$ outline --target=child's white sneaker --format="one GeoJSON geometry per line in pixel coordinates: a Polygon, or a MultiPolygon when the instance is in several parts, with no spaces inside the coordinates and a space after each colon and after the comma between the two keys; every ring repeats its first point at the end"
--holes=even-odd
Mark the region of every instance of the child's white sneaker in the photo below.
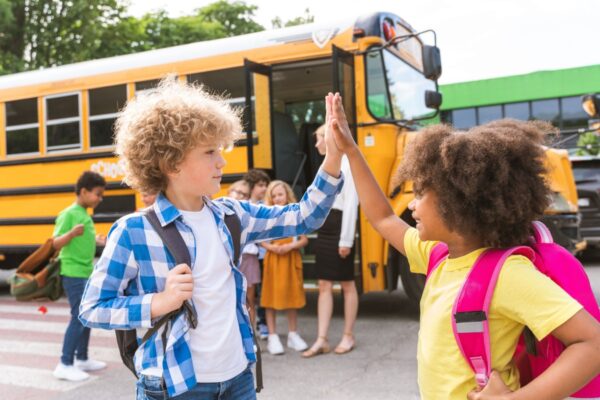
{"type": "Polygon", "coordinates": [[[308,347],[307,343],[305,342],[297,332],[290,332],[288,333],[287,342],[287,347],[295,350],[301,352],[301,351],[305,351],[308,347]]]}
{"type": "Polygon", "coordinates": [[[279,355],[284,354],[284,349],[279,337],[277,334],[269,334],[268,338],[267,347],[268,350],[270,354],[275,355],[279,355]]]}
{"type": "Polygon", "coordinates": [[[54,377],[58,379],[71,381],[75,382],[77,381],[81,381],[85,380],[89,378],[89,374],[79,369],[73,365],[65,365],[62,362],[58,364],[53,373],[54,377]]]}
{"type": "Polygon", "coordinates": [[[95,371],[100,370],[106,368],[107,364],[104,362],[96,360],[90,359],[84,360],[86,361],[78,360],[76,359],[74,362],[74,366],[83,371],[95,371]]]}

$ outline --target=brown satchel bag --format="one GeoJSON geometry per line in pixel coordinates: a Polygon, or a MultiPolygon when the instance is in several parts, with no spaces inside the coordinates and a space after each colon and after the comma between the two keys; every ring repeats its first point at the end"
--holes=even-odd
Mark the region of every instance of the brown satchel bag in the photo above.
{"type": "Polygon", "coordinates": [[[57,300],[62,296],[63,292],[62,284],[60,274],[60,261],[57,256],[59,252],[54,249],[52,237],[50,238],[19,265],[15,274],[9,279],[10,287],[10,293],[19,301],[27,301],[39,299],[44,299],[57,300]]]}

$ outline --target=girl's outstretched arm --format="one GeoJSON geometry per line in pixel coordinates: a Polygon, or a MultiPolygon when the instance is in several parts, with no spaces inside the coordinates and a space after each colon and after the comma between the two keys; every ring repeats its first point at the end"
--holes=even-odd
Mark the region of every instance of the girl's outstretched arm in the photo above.
{"type": "Polygon", "coordinates": [[[497,373],[492,374],[489,384],[480,392],[472,391],[468,396],[468,400],[513,400],[542,399],[553,400],[564,399],[582,387],[590,380],[600,373],[600,324],[586,310],[581,310],[551,333],[567,347],[557,360],[543,373],[527,385],[514,392],[510,391],[497,373]]]}
{"type": "Polygon", "coordinates": [[[341,97],[337,94],[332,98],[328,96],[326,103],[328,113],[334,117],[330,124],[335,141],[338,149],[345,153],[349,161],[360,204],[368,220],[379,233],[393,246],[403,254],[405,254],[404,245],[404,236],[409,226],[402,219],[395,215],[385,195],[381,190],[352,136],[343,108],[341,97]]]}

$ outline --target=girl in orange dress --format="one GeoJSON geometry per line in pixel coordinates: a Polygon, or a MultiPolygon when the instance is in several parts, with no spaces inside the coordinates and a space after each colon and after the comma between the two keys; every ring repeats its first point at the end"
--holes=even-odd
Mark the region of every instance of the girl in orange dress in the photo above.
{"type": "MultiPolygon", "coordinates": [[[[303,287],[302,258],[299,249],[306,246],[309,242],[305,235],[297,237],[284,238],[260,244],[267,249],[264,261],[262,284],[261,306],[266,309],[266,316],[269,333],[267,347],[270,354],[284,354],[284,348],[276,332],[276,310],[287,310],[288,324],[289,333],[287,339],[287,347],[300,351],[306,350],[307,345],[297,332],[297,310],[305,306],[305,295],[303,287]]],[[[265,198],[265,205],[284,205],[297,201],[289,185],[283,181],[275,180],[270,183],[265,198]]]]}

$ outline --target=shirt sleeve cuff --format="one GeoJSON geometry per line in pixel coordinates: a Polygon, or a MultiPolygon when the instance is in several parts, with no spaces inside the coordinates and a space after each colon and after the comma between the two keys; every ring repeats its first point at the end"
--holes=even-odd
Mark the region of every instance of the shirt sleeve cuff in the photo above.
{"type": "Polygon", "coordinates": [[[344,247],[351,248],[353,245],[353,241],[340,240],[338,246],[340,247],[344,247]]]}
{"type": "Polygon", "coordinates": [[[141,328],[151,328],[153,324],[151,316],[151,305],[153,297],[156,293],[152,293],[143,295],[141,305],[141,328]]]}
{"type": "Polygon", "coordinates": [[[568,304],[555,314],[556,316],[541,326],[536,329],[531,330],[539,341],[543,340],[546,336],[550,334],[556,329],[565,323],[584,307],[576,301],[574,300],[568,304]]]}
{"type": "Polygon", "coordinates": [[[341,190],[343,186],[344,180],[344,175],[342,171],[340,171],[340,176],[337,178],[330,175],[321,168],[320,168],[318,172],[316,177],[315,182],[317,186],[321,191],[327,195],[338,194],[341,190]]]}

